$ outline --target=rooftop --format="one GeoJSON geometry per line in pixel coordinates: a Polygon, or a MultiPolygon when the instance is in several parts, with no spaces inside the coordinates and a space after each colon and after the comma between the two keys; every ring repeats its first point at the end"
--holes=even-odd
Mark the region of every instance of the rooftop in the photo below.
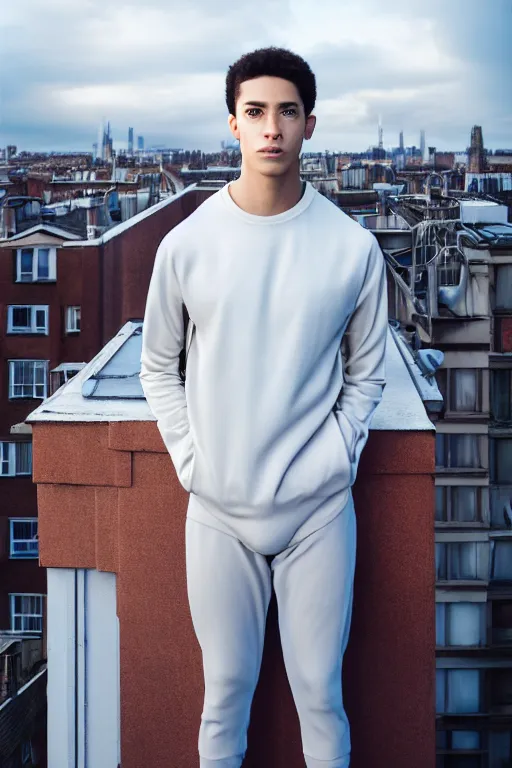
{"type": "MultiPolygon", "coordinates": [[[[139,379],[142,336],[142,321],[129,321],[83,369],[28,415],[27,423],[56,422],[155,421],[145,399],[139,379]]],[[[382,401],[376,411],[372,424],[373,430],[433,430],[433,425],[426,413],[424,402],[442,400],[434,379],[427,379],[416,364],[406,345],[402,342],[395,330],[389,328],[386,363],[388,381],[382,401]]]]}

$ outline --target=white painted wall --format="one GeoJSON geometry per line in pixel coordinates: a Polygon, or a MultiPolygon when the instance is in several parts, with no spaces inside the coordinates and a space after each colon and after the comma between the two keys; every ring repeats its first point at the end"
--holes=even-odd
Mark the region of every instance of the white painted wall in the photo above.
{"type": "Polygon", "coordinates": [[[116,578],[114,574],[82,569],[48,569],[48,763],[51,768],[116,768],[120,762],[120,690],[119,667],[119,629],[116,611],[116,578]]]}

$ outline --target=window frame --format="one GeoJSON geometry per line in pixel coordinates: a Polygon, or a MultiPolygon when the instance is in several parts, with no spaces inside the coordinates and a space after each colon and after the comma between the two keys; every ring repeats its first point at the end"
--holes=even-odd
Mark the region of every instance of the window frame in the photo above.
{"type": "MultiPolygon", "coordinates": [[[[485,711],[485,700],[486,680],[485,669],[476,667],[436,667],[436,716],[450,717],[471,718],[481,714],[485,711]],[[466,712],[468,713],[452,712],[448,711],[447,705],[449,694],[449,688],[448,684],[449,678],[449,672],[456,672],[468,671],[477,672],[479,684],[478,688],[479,706],[477,712],[466,712]],[[444,673],[444,692],[443,690],[444,707],[442,711],[437,711],[437,672],[444,673]]],[[[469,728],[459,730],[475,730],[469,728]]]]}
{"type": "Polygon", "coordinates": [[[505,425],[512,424],[512,368],[490,368],[490,417],[492,422],[497,425],[505,425]],[[498,375],[501,375],[508,379],[508,386],[506,387],[509,391],[508,416],[504,419],[498,419],[495,414],[495,407],[496,387],[495,380],[498,375]]]}
{"type": "MultiPolygon", "coordinates": [[[[436,757],[454,757],[471,756],[480,757],[483,761],[488,754],[488,736],[487,731],[469,726],[451,727],[445,727],[437,729],[436,734],[436,757]],[[473,749],[463,749],[453,746],[453,733],[465,732],[477,733],[479,737],[480,747],[473,749]],[[437,736],[438,733],[444,733],[446,736],[446,746],[437,746],[438,741],[437,736]]],[[[483,763],[485,766],[487,763],[483,763]]]]}
{"type": "Polygon", "coordinates": [[[9,377],[8,375],[9,387],[8,400],[33,399],[45,400],[48,396],[49,376],[49,360],[21,358],[21,359],[8,359],[9,371],[9,377]],[[32,395],[23,394],[19,395],[14,394],[14,386],[22,387],[26,385],[14,383],[14,373],[16,364],[29,363],[34,364],[34,370],[32,388],[32,395]],[[35,374],[37,363],[41,367],[44,373],[44,380],[42,384],[35,381],[35,374]],[[36,394],[36,387],[43,386],[44,395],[36,394]]]}
{"type": "Polygon", "coordinates": [[[9,555],[10,559],[22,560],[33,559],[39,559],[38,517],[32,518],[9,518],[9,542],[10,540],[9,555]],[[17,523],[35,525],[35,534],[29,539],[14,538],[14,528],[17,523]],[[37,542],[37,551],[27,551],[27,553],[20,552],[16,552],[14,547],[15,543],[30,543],[35,541],[37,542]]]}
{"type": "Polygon", "coordinates": [[[493,585],[512,585],[512,572],[509,578],[506,579],[494,578],[493,575],[496,558],[496,554],[497,544],[508,544],[510,549],[512,550],[512,533],[508,531],[499,534],[495,529],[490,536],[489,570],[489,583],[493,585]]]}
{"type": "Polygon", "coordinates": [[[47,335],[49,334],[49,305],[13,304],[8,306],[7,333],[18,335],[28,334],[47,335]],[[31,312],[31,319],[30,326],[20,327],[13,326],[13,315],[15,309],[29,309],[31,312]],[[38,329],[36,324],[37,312],[39,311],[44,311],[45,315],[45,324],[43,330],[38,329]]]}
{"type": "Polygon", "coordinates": [[[15,477],[17,476],[28,477],[32,476],[32,441],[23,440],[25,441],[0,441],[0,478],[5,477],[15,477]],[[30,445],[30,461],[29,459],[30,469],[28,472],[22,472],[18,471],[18,463],[16,452],[16,445],[25,445],[30,445]],[[3,470],[3,465],[6,461],[8,470],[5,474],[3,470]],[[7,455],[7,459],[3,458],[6,453],[7,455]]]}
{"type": "Polygon", "coordinates": [[[483,369],[475,367],[448,367],[439,369],[437,378],[443,395],[445,404],[444,411],[445,417],[449,418],[462,419],[485,415],[483,408],[483,369]],[[474,410],[463,410],[455,408],[454,405],[456,398],[456,376],[458,371],[469,371],[475,375],[476,397],[476,406],[474,410]]]}
{"type": "Polygon", "coordinates": [[[477,485],[435,485],[436,499],[435,526],[469,528],[482,527],[489,527],[489,506],[486,502],[485,495],[488,489],[487,486],[477,485]],[[470,488],[476,490],[476,496],[477,518],[475,521],[459,521],[453,515],[453,510],[456,506],[453,498],[455,491],[460,488],[470,488]],[[445,519],[439,520],[437,517],[437,496],[439,489],[443,496],[443,510],[445,513],[445,519]]]}
{"type": "Polygon", "coordinates": [[[489,436],[489,485],[498,487],[504,485],[508,485],[507,480],[509,478],[501,479],[498,476],[498,458],[497,443],[510,443],[510,449],[512,452],[512,435],[508,434],[491,433],[489,436]]]}
{"type": "Polygon", "coordinates": [[[56,282],[56,255],[57,249],[55,245],[48,245],[41,244],[33,246],[21,247],[16,249],[16,283],[52,282],[56,282]],[[39,255],[40,251],[48,251],[48,277],[41,277],[39,274],[39,255]],[[22,258],[23,252],[32,251],[32,267],[31,272],[22,272],[22,258]],[[29,279],[23,279],[23,275],[32,275],[29,279]]]}
{"type": "Polygon", "coordinates": [[[486,647],[488,643],[487,614],[487,604],[483,602],[464,600],[453,601],[436,601],[436,648],[445,650],[464,649],[481,649],[486,647]],[[478,608],[480,614],[479,619],[479,628],[480,642],[477,644],[466,644],[462,645],[453,643],[446,642],[451,630],[450,622],[454,620],[449,614],[454,606],[458,606],[467,604],[478,608]],[[441,605],[444,609],[443,614],[443,635],[445,639],[445,643],[440,645],[437,641],[438,633],[438,609],[441,605]]]}
{"type": "Polygon", "coordinates": [[[490,567],[490,552],[488,557],[485,550],[489,545],[489,541],[473,540],[464,540],[460,541],[446,540],[435,540],[435,571],[436,583],[439,585],[447,585],[452,584],[456,585],[465,584],[471,585],[476,584],[484,585],[489,583],[490,567]],[[454,545],[459,547],[462,545],[475,545],[477,562],[476,565],[476,576],[472,577],[458,578],[451,576],[451,568],[452,560],[455,556],[454,545]],[[437,552],[439,547],[440,553],[446,551],[445,559],[446,561],[446,578],[438,576],[438,572],[443,570],[440,566],[438,570],[437,552]]]}
{"type": "Polygon", "coordinates": [[[495,269],[494,280],[494,310],[500,312],[508,312],[512,311],[512,296],[510,297],[510,301],[509,306],[503,305],[498,303],[498,284],[500,281],[500,272],[503,274],[508,271],[512,273],[512,263],[506,263],[502,264],[495,264],[494,269],[495,269]]]}
{"type": "Polygon", "coordinates": [[[81,329],[81,305],[67,305],[65,312],[65,330],[66,334],[76,334],[80,333],[81,329]],[[78,317],[78,323],[77,320],[77,315],[78,317]]]}
{"type": "Polygon", "coordinates": [[[41,635],[43,631],[44,607],[43,599],[45,595],[41,593],[9,593],[10,616],[11,632],[18,634],[28,634],[41,635]],[[15,602],[16,598],[38,598],[39,600],[40,613],[15,613],[15,602]],[[23,628],[23,618],[31,618],[40,619],[40,629],[35,630],[23,628]],[[22,628],[20,629],[16,628],[16,618],[18,617],[22,619],[22,628]]]}
{"type": "Polygon", "coordinates": [[[485,454],[483,438],[487,435],[477,432],[467,432],[463,433],[457,432],[444,432],[436,431],[436,443],[438,438],[442,439],[444,443],[443,448],[443,452],[448,463],[443,465],[437,463],[437,444],[436,446],[435,469],[436,473],[467,474],[486,474],[486,470],[484,458],[485,454]],[[463,437],[473,437],[476,441],[480,466],[455,466],[450,465],[451,457],[453,450],[453,446],[451,443],[451,438],[460,438],[463,437]]]}
{"type": "Polygon", "coordinates": [[[510,354],[512,351],[512,316],[509,311],[508,314],[497,314],[494,318],[494,327],[493,352],[501,355],[506,354],[510,354]]]}

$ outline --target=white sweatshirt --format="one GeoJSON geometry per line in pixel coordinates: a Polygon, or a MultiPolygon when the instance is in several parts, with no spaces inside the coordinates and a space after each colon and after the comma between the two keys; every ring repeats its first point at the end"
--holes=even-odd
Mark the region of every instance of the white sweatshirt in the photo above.
{"type": "Polygon", "coordinates": [[[226,185],[165,236],[157,251],[144,318],[140,377],[143,390],[183,487],[195,497],[187,515],[234,536],[260,554],[275,554],[331,521],[345,505],[368,434],[369,425],[385,385],[385,351],[388,319],[385,262],[375,237],[306,183],[304,195],[294,207],[278,215],[262,216],[247,213],[235,204],[226,185]],[[179,354],[184,345],[183,301],[195,326],[188,355],[185,387],[178,374],[179,354]]]}

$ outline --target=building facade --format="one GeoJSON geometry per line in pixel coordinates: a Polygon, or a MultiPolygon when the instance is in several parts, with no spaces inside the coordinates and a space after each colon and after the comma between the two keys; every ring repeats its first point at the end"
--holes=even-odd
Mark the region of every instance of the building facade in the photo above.
{"type": "Polygon", "coordinates": [[[62,385],[96,354],[126,320],[143,317],[147,289],[158,244],[169,229],[193,210],[212,191],[190,188],[187,192],[154,206],[150,216],[146,211],[108,231],[102,238],[83,241],[58,228],[40,225],[0,241],[0,630],[42,632],[46,586],[45,569],[39,566],[38,523],[36,488],[32,481],[32,454],[31,429],[23,422],[34,407],[62,385]]]}
{"type": "Polygon", "coordinates": [[[395,280],[395,293],[391,313],[413,335],[445,354],[436,376],[445,404],[436,419],[436,510],[435,514],[436,558],[436,656],[437,768],[509,768],[512,764],[512,308],[512,226],[506,222],[506,207],[488,201],[463,199],[457,202],[444,197],[433,201],[411,197],[395,206],[395,216],[382,217],[376,233],[391,264],[395,280]],[[409,235],[395,225],[400,214],[410,225],[409,235]]]}

